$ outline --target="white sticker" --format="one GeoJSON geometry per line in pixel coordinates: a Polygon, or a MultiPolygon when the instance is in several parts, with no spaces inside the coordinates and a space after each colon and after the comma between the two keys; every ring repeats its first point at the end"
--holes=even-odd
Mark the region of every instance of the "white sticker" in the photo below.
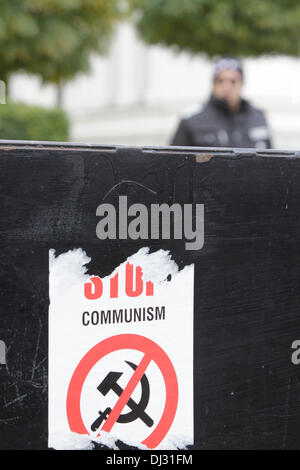
{"type": "Polygon", "coordinates": [[[119,440],[142,449],[183,449],[193,444],[193,312],[194,265],[187,266],[180,271],[168,252],[161,250],[150,254],[148,248],[144,248],[120,265],[108,276],[102,279],[96,274],[87,276],[85,267],[91,260],[82,249],[71,250],[56,257],[54,250],[50,250],[49,265],[50,270],[49,347],[49,447],[59,449],[90,448],[92,441],[100,442],[111,448],[118,448],[115,443],[119,440]]]}

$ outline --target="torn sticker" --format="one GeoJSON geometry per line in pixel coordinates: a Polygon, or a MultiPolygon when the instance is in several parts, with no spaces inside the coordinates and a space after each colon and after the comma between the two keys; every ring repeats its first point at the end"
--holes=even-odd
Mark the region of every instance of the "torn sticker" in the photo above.
{"type": "Polygon", "coordinates": [[[48,447],[57,449],[74,448],[93,449],[92,442],[101,443],[115,450],[117,439],[140,449],[184,449],[193,443],[193,314],[194,265],[190,265],[179,271],[169,252],[162,250],[149,254],[149,248],[142,248],[118,267],[108,276],[102,279],[96,274],[88,276],[86,266],[91,260],[82,249],[71,250],[56,257],[54,249],[49,251],[49,287],[50,295],[49,318],[49,432],[48,447]]]}

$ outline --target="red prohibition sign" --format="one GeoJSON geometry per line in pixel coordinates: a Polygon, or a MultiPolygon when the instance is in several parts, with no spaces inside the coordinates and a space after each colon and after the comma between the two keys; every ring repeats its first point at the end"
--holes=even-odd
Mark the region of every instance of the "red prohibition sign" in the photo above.
{"type": "Polygon", "coordinates": [[[83,386],[88,374],[94,365],[105,356],[110,353],[118,350],[127,349],[134,349],[143,352],[144,355],[141,361],[102,427],[101,430],[109,432],[117,420],[151,361],[154,361],[159,368],[164,379],[166,391],[166,400],[163,412],[161,418],[153,432],[141,443],[151,449],[157,447],[167,434],[173,422],[176,413],[178,402],[178,382],[174,368],[167,354],[153,341],[143,336],[131,334],[123,334],[111,337],[104,340],[96,345],[82,358],[74,372],[68,388],[66,405],[68,422],[71,431],[80,434],[89,434],[83,422],[80,407],[80,399],[83,386]]]}

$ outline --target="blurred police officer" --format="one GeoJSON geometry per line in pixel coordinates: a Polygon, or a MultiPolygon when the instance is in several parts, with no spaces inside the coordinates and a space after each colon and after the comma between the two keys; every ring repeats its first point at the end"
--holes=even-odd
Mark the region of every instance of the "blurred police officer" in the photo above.
{"type": "Polygon", "coordinates": [[[264,115],[262,111],[254,107],[241,96],[243,81],[243,70],[239,60],[232,57],[222,57],[215,65],[213,77],[213,88],[211,96],[209,100],[199,112],[181,120],[174,136],[171,142],[172,145],[181,146],[219,147],[252,148],[254,147],[260,149],[271,147],[271,142],[269,129],[264,115]]]}

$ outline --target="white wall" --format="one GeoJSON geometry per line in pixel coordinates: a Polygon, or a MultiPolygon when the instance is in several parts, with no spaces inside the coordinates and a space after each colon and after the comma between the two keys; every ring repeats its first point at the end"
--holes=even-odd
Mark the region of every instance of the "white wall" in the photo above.
{"type": "MultiPolygon", "coordinates": [[[[210,92],[212,68],[212,64],[202,57],[176,52],[160,46],[146,46],[136,36],[135,32],[130,24],[123,24],[118,29],[108,54],[104,57],[91,56],[91,72],[86,75],[80,75],[66,86],[64,93],[64,107],[71,117],[72,127],[72,141],[119,144],[163,145],[167,144],[180,116],[184,111],[204,102],[210,92]]],[[[259,107],[265,110],[273,133],[274,146],[278,148],[293,149],[300,149],[300,60],[286,57],[264,57],[257,59],[248,59],[244,61],[245,77],[244,95],[259,107]]],[[[19,74],[14,77],[11,84],[11,94],[14,99],[49,106],[55,103],[56,92],[54,86],[42,86],[38,78],[19,74]]]]}

